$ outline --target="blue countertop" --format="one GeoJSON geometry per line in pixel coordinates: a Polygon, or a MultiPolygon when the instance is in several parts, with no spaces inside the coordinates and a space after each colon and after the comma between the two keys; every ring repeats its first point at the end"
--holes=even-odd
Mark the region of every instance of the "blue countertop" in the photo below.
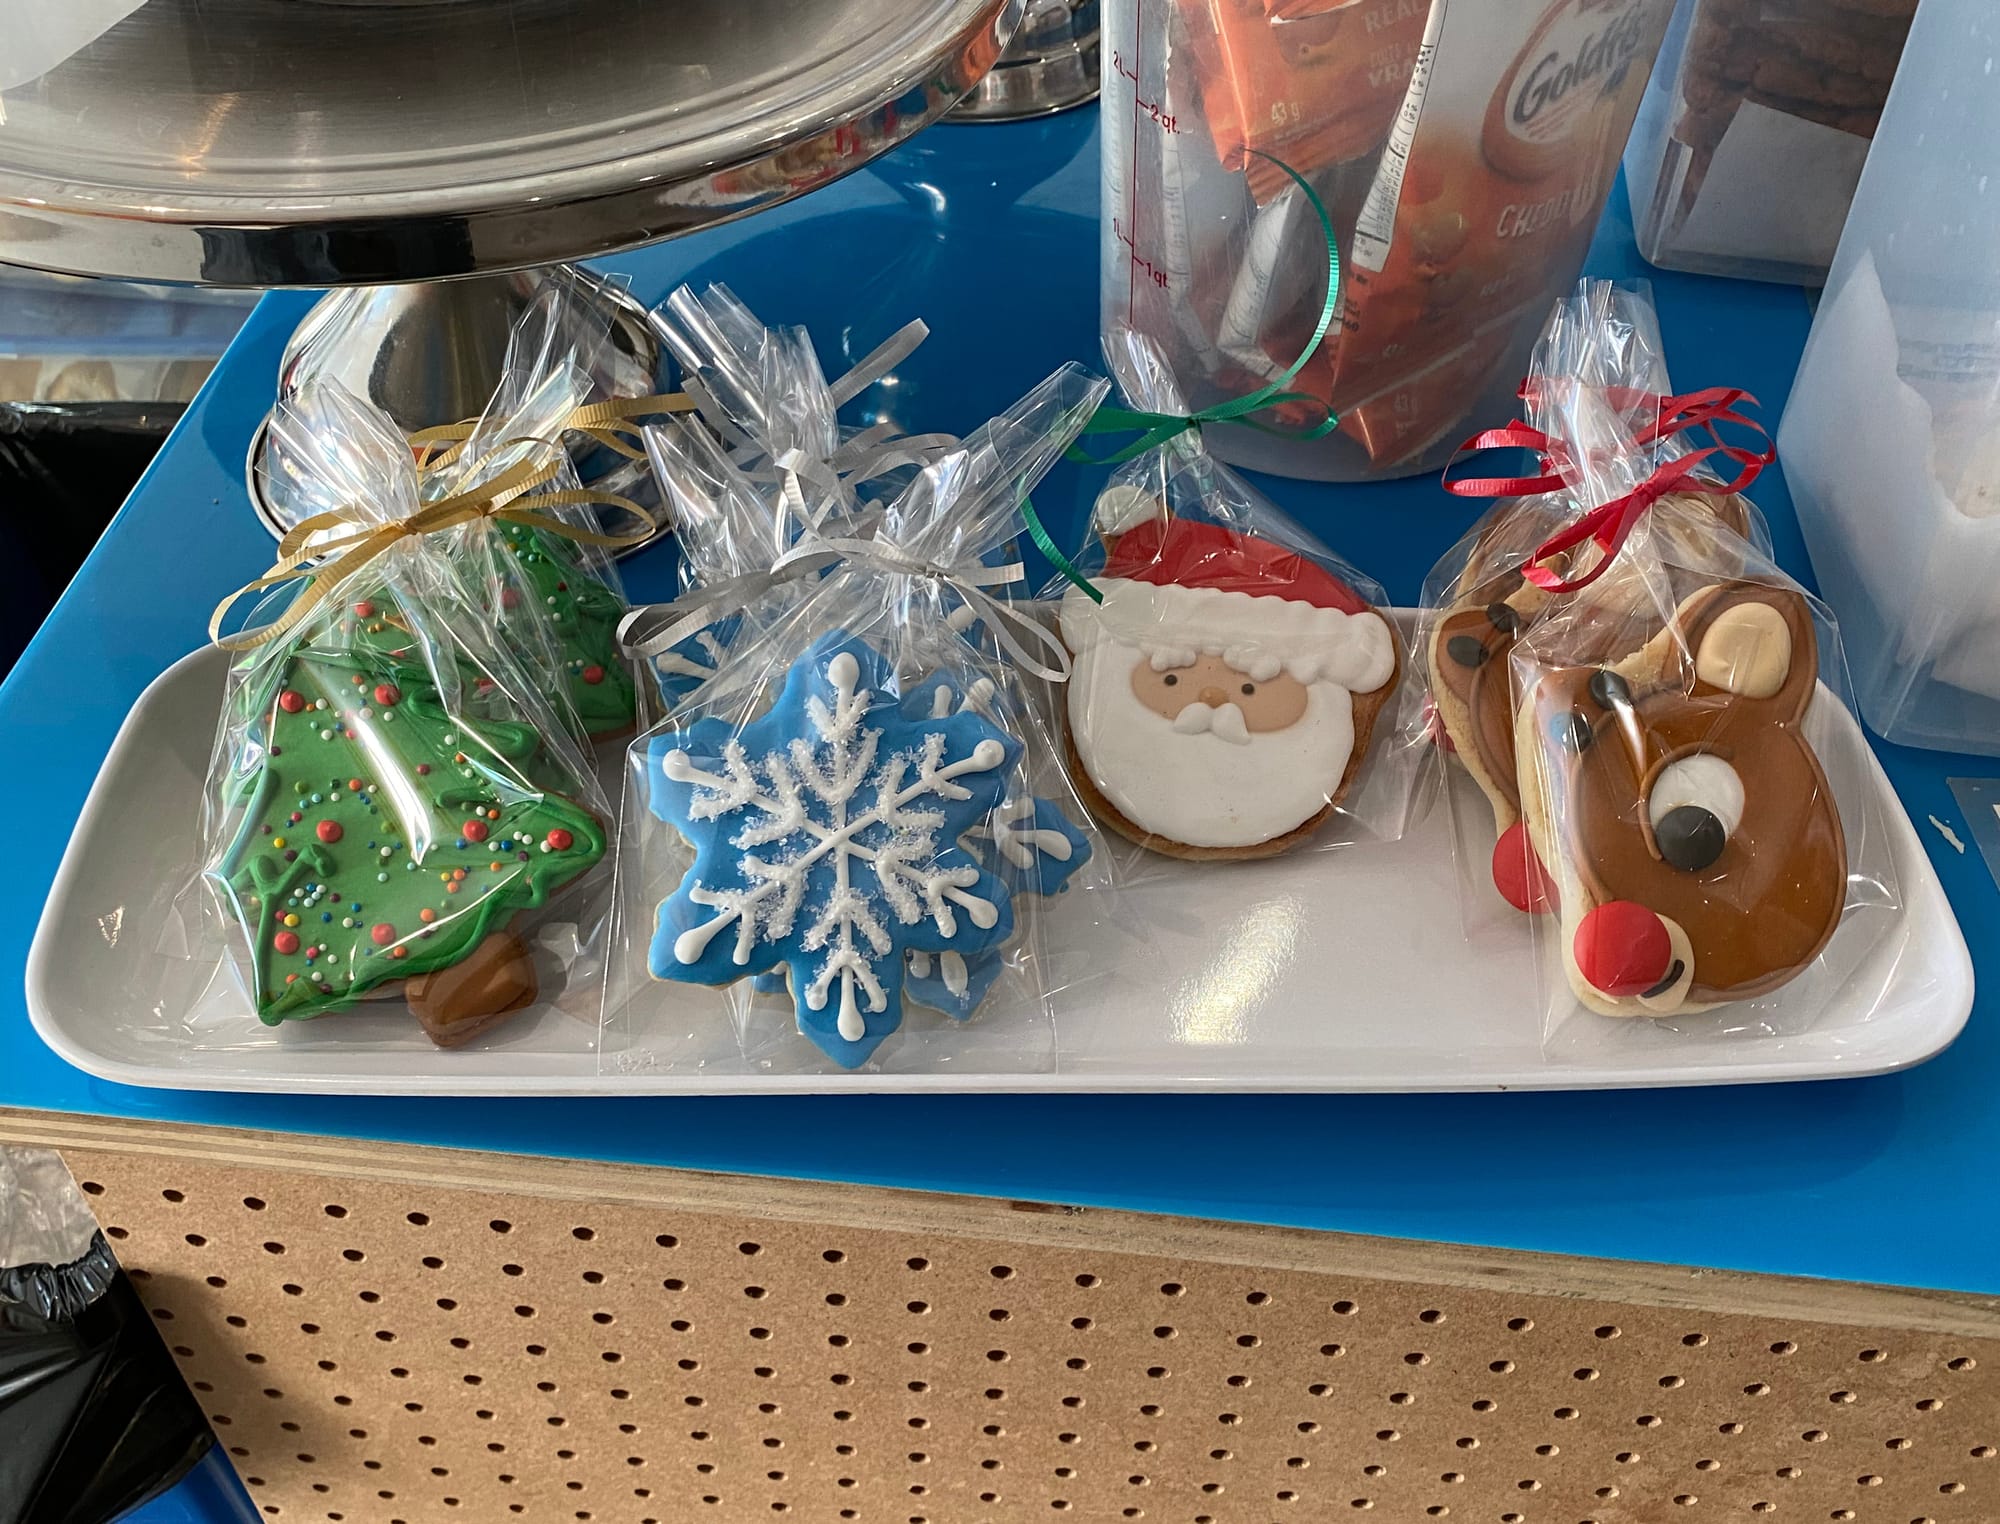
{"type": "MultiPolygon", "coordinates": [[[[89,1078],[47,1052],[31,1031],[17,981],[0,1004],[0,1104],[81,1113],[906,1186],[1542,1250],[2000,1293],[2000,1212],[1989,1185],[2000,1142],[1999,1037],[1986,996],[1957,1045],[1921,1068],[1891,1077],[1766,1087],[1446,1096],[1015,1096],[504,1100],[397,1100],[217,1094],[124,1088],[89,1078]]],[[[725,280],[768,322],[806,321],[824,353],[858,356],[911,314],[927,318],[934,336],[906,370],[909,427],[963,429],[995,412],[1063,360],[1097,355],[1096,114],[1087,110],[1034,124],[937,128],[865,172],[755,219],[608,262],[650,303],[682,279],[725,280]]],[[[19,972],[71,825],[126,708],[165,665],[200,643],[215,597],[265,569],[273,545],[245,502],[242,460],[271,395],[279,352],[311,295],[267,297],[0,692],[0,776],[11,780],[15,867],[0,886],[0,960],[19,972]]],[[[1810,320],[1800,291],[1650,271],[1638,262],[1620,195],[1591,256],[1595,274],[1652,278],[1677,382],[1749,387],[1774,430],[1810,320]]],[[[1363,489],[1269,483],[1274,496],[1404,601],[1477,510],[1422,479],[1363,489]]],[[[1990,760],[1879,748],[1963,923],[1982,989],[2000,989],[2000,893],[1976,853],[1956,853],[1923,821],[1932,814],[1967,834],[1945,779],[2000,771],[1990,760]]],[[[1787,567],[1808,569],[1780,472],[1755,487],[1787,567]]],[[[1065,539],[1090,485],[1067,466],[1036,501],[1065,539]]],[[[667,591],[666,552],[641,557],[628,578],[640,597],[667,591]]]]}

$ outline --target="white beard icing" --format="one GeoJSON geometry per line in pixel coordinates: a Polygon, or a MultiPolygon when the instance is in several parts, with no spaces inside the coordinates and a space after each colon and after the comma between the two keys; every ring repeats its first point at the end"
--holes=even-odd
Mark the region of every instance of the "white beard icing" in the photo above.
{"type": "Polygon", "coordinates": [[[1142,831],[1191,846],[1228,848],[1257,845],[1287,833],[1321,813],[1344,774],[1354,741],[1352,696],[1346,689],[1326,680],[1308,685],[1306,710],[1294,724],[1281,730],[1250,733],[1240,742],[1208,729],[1190,734],[1140,701],[1131,686],[1131,671],[1147,656],[1136,646],[1099,638],[1076,656],[1067,694],[1072,737],[1086,773],[1109,802],[1142,831]]]}

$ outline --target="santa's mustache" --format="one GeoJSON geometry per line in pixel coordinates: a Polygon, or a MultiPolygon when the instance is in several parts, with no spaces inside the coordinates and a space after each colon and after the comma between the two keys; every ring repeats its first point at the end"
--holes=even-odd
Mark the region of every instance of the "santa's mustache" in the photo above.
{"type": "Polygon", "coordinates": [[[1241,708],[1230,702],[1214,708],[1200,701],[1188,703],[1175,717],[1172,727],[1175,732],[1183,734],[1209,733],[1230,744],[1247,745],[1251,739],[1241,708]]]}

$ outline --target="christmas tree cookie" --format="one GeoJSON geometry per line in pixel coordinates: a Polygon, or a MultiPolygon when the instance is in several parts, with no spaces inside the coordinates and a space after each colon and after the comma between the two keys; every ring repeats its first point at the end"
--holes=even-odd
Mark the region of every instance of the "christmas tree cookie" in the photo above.
{"type": "MultiPolygon", "coordinates": [[[[540,734],[524,722],[448,714],[422,653],[384,596],[353,603],[273,660],[245,697],[251,708],[234,778],[234,836],[211,876],[223,887],[249,936],[256,1008],[266,1024],[327,1014],[398,984],[429,1035],[443,1047],[462,1042],[536,997],[532,964],[509,924],[598,863],[607,847],[603,825],[587,807],[531,781],[545,767],[540,734]]],[[[474,671],[464,670],[464,709],[492,708],[474,671]]]]}
{"type": "Polygon", "coordinates": [[[618,649],[617,628],[627,608],[623,600],[589,571],[573,546],[560,537],[526,524],[498,520],[501,537],[521,575],[519,584],[503,591],[503,604],[526,596],[540,604],[551,627],[565,692],[589,738],[596,739],[630,732],[635,722],[635,689],[632,675],[618,649]]]}

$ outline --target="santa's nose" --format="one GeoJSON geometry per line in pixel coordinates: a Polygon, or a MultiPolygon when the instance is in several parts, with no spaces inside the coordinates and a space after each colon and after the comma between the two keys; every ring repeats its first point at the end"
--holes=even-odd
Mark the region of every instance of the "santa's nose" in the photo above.
{"type": "Polygon", "coordinates": [[[1227,695],[1224,689],[1218,686],[1207,686],[1200,690],[1198,697],[1201,702],[1211,708],[1218,708],[1227,702],[1227,695]]]}

